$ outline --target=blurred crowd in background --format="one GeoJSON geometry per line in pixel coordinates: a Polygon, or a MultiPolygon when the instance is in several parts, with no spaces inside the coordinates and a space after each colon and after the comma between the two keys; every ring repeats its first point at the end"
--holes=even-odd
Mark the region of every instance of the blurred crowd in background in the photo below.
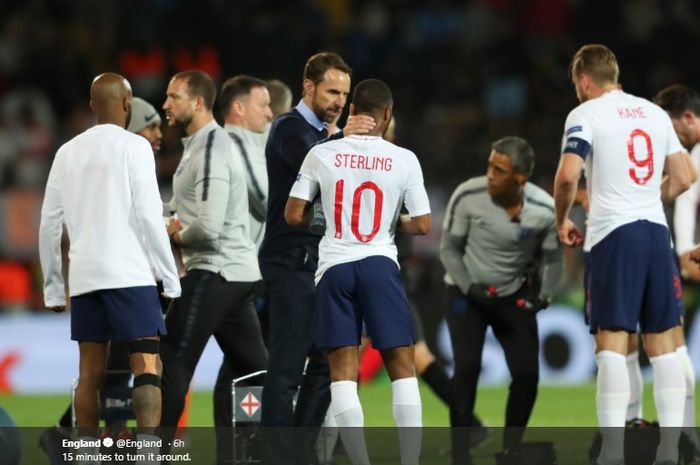
{"type": "MultiPolygon", "coordinates": [[[[170,75],[192,67],[208,72],[218,83],[238,73],[283,80],[293,89],[295,103],[300,97],[302,68],[307,57],[321,50],[338,51],[353,68],[353,82],[372,76],[386,81],[394,91],[398,143],[415,151],[422,164],[434,214],[434,225],[439,226],[448,196],[461,181],[485,172],[491,141],[509,134],[527,138],[536,150],[536,166],[532,181],[551,192],[565,116],[577,103],[567,68],[572,55],[583,43],[604,43],[616,53],[621,67],[621,81],[626,91],[649,98],[667,84],[681,82],[700,89],[700,68],[693,52],[700,36],[700,2],[689,0],[451,0],[268,0],[264,2],[253,0],[27,0],[20,2],[0,1],[0,268],[0,310],[42,309],[37,230],[45,180],[57,147],[95,122],[88,106],[88,88],[94,75],[115,70],[129,79],[136,95],[161,108],[170,75]]],[[[409,264],[417,292],[429,301],[441,288],[443,271],[436,254],[441,229],[436,226],[430,235],[415,242],[415,259],[409,264]]],[[[164,199],[169,200],[170,182],[181,153],[180,134],[164,125],[163,148],[156,161],[164,199]]],[[[581,251],[569,251],[567,273],[559,300],[581,305],[581,251]]]]}

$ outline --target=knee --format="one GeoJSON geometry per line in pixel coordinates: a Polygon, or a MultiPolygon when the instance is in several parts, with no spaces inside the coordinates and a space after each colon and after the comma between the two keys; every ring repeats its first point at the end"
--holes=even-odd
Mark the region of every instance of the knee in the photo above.
{"type": "Polygon", "coordinates": [[[146,338],[129,341],[127,346],[128,348],[132,371],[136,376],[146,373],[157,374],[161,371],[159,352],[159,340],[146,338]]]}

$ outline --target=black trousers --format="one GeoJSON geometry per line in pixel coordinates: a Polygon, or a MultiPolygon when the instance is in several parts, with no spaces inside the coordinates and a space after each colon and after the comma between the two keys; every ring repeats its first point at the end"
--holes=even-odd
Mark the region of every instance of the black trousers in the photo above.
{"type": "MultiPolygon", "coordinates": [[[[539,343],[536,317],[516,306],[516,300],[525,294],[523,288],[511,296],[478,302],[468,298],[455,286],[447,286],[447,321],[452,343],[455,366],[453,381],[454,405],[450,412],[451,426],[456,427],[468,427],[474,409],[478,379],[480,373],[483,346],[487,327],[491,326],[494,334],[504,351],[506,360],[512,379],[507,400],[505,426],[509,427],[504,435],[504,448],[512,448],[519,444],[535,403],[539,378],[539,343]]],[[[468,442],[462,438],[453,444],[453,458],[459,453],[468,442]]],[[[467,428],[453,428],[456,434],[467,428]]]]}
{"type": "Polygon", "coordinates": [[[252,297],[254,282],[227,282],[219,274],[202,270],[191,270],[182,281],[182,297],[174,302],[166,316],[166,327],[168,334],[161,340],[161,354],[163,361],[162,395],[163,401],[161,425],[167,427],[175,427],[184,407],[185,397],[195,369],[209,338],[213,335],[226,357],[231,363],[237,373],[248,373],[265,369],[267,364],[267,352],[263,343],[259,322],[253,306],[252,297]]]}
{"type": "MultiPolygon", "coordinates": [[[[273,258],[261,259],[260,263],[269,298],[269,333],[268,338],[269,360],[262,401],[262,425],[269,427],[287,427],[291,426],[318,427],[322,424],[330,402],[330,373],[325,354],[312,347],[313,337],[312,331],[315,308],[314,294],[315,290],[314,279],[318,254],[316,246],[301,246],[287,251],[273,258]],[[297,407],[293,408],[293,400],[298,390],[297,407]],[[304,375],[304,367],[308,356],[308,364],[304,375]]],[[[308,450],[299,451],[299,447],[309,449],[312,444],[284,444],[286,438],[269,438],[273,442],[281,446],[270,463],[291,463],[299,459],[299,454],[304,455],[308,450]]]]}

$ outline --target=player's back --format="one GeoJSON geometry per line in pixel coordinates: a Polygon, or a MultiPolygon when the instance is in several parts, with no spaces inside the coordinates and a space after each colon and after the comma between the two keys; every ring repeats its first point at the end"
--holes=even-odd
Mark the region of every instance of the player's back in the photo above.
{"type": "Polygon", "coordinates": [[[376,136],[364,136],[354,135],[319,145],[312,150],[319,162],[317,173],[321,191],[323,208],[327,223],[326,231],[320,245],[319,275],[330,266],[376,255],[386,256],[396,261],[396,247],[394,241],[394,230],[407,189],[417,185],[423,188],[422,172],[416,156],[410,151],[399,147],[376,136]]]}
{"type": "Polygon", "coordinates": [[[71,244],[70,251],[71,269],[80,270],[80,277],[71,272],[71,287],[95,287],[87,282],[97,279],[110,283],[109,287],[117,287],[122,279],[118,275],[127,269],[136,281],[149,282],[153,280],[146,254],[142,248],[142,233],[136,217],[132,188],[133,177],[148,175],[137,171],[145,165],[137,162],[137,157],[146,162],[145,167],[153,167],[153,155],[149,143],[143,138],[115,125],[103,124],[92,127],[65,144],[58,150],[52,175],[57,185],[64,213],[64,220],[71,244]]]}
{"type": "Polygon", "coordinates": [[[649,101],[620,91],[612,91],[582,104],[570,113],[566,126],[568,143],[586,143],[577,138],[590,142],[591,149],[586,161],[586,174],[590,208],[586,241],[587,250],[618,226],[642,219],[666,225],[660,194],[660,188],[666,156],[680,149],[670,119],[662,109],[649,101]]]}

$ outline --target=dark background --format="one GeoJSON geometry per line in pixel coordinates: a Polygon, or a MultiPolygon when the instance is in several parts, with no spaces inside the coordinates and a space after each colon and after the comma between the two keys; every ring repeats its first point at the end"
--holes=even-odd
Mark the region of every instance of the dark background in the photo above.
{"type": "MultiPolygon", "coordinates": [[[[199,68],[209,72],[218,82],[240,73],[286,81],[299,101],[304,61],[312,54],[326,49],[340,53],[354,70],[353,82],[372,76],[386,81],[394,91],[398,143],[413,150],[421,159],[434,213],[434,232],[415,242],[416,257],[409,265],[420,300],[435,304],[443,273],[436,256],[442,213],[450,193],[462,180],[484,173],[491,141],[506,135],[519,135],[531,141],[538,159],[532,180],[550,192],[557,163],[564,119],[577,102],[568,72],[569,59],[582,44],[606,43],[618,56],[625,91],[650,98],[665,85],[682,82],[698,88],[697,45],[700,34],[700,2],[689,0],[476,0],[472,1],[414,0],[363,1],[359,0],[256,1],[110,0],[33,0],[18,2],[0,1],[0,307],[7,309],[41,309],[41,278],[38,266],[36,233],[45,179],[56,148],[94,122],[87,103],[91,78],[104,71],[118,71],[131,81],[135,94],[161,107],[169,76],[182,69],[199,68]]],[[[158,158],[158,174],[167,200],[170,178],[181,154],[180,134],[166,128],[163,152],[158,158]]],[[[580,305],[580,253],[568,255],[567,273],[559,300],[580,305]]]]}

